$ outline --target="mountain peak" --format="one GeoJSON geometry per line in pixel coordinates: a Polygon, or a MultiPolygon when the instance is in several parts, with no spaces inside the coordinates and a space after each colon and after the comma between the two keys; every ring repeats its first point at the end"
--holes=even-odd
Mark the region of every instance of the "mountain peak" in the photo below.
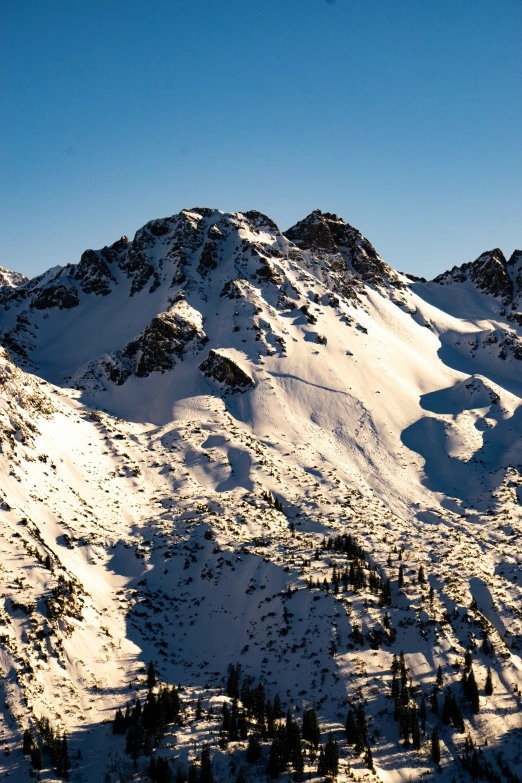
{"type": "Polygon", "coordinates": [[[500,247],[484,252],[472,262],[465,263],[458,267],[456,266],[435,278],[434,282],[442,284],[460,283],[471,280],[479,290],[486,294],[499,298],[505,304],[510,304],[516,299],[522,289],[522,279],[519,268],[522,257],[522,251],[515,251],[508,262],[500,247]]]}
{"type": "Polygon", "coordinates": [[[14,271],[9,270],[3,267],[0,267],[0,287],[16,288],[21,285],[22,285],[30,279],[21,273],[14,271]]]}
{"type": "Polygon", "coordinates": [[[325,212],[317,209],[285,232],[285,236],[299,247],[320,254],[324,252],[340,256],[351,271],[367,283],[377,285],[387,284],[400,285],[398,274],[382,260],[371,243],[355,228],[340,218],[335,213],[325,212]]]}

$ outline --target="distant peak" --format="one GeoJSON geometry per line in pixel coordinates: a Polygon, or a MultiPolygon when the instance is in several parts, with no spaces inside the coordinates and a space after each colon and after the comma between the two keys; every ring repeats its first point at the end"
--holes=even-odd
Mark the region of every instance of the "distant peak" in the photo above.
{"type": "Polygon", "coordinates": [[[0,287],[6,286],[10,288],[16,288],[25,283],[30,279],[21,273],[14,271],[9,270],[3,267],[0,267],[0,287]]]}
{"type": "Polygon", "coordinates": [[[325,253],[341,255],[350,268],[363,280],[368,283],[379,285],[392,282],[396,286],[398,278],[396,273],[380,258],[372,244],[355,228],[339,217],[336,213],[323,212],[318,208],[285,232],[285,236],[303,250],[317,251],[325,253]]]}
{"type": "Polygon", "coordinates": [[[493,296],[498,297],[505,303],[512,302],[515,292],[514,282],[510,274],[509,266],[517,261],[512,256],[509,262],[505,258],[504,254],[500,248],[495,248],[484,252],[474,261],[463,264],[459,267],[455,266],[450,270],[436,277],[433,281],[441,284],[462,283],[469,279],[484,293],[493,296]]]}

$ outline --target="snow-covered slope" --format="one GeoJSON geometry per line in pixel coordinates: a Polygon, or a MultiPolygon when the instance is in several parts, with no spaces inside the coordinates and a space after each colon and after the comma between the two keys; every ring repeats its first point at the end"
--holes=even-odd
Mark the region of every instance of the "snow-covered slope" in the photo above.
{"type": "MultiPolygon", "coordinates": [[[[141,779],[148,760],[126,770],[125,742],[104,723],[145,688],[143,666],[153,659],[162,682],[181,685],[186,725],[169,730],[158,751],[181,770],[206,740],[211,743],[217,780],[232,780],[247,743],[231,742],[226,749],[216,747],[227,667],[237,663],[296,716],[314,704],[325,732],[331,729],[341,745],[341,773],[390,781],[425,779],[434,773],[429,737],[436,726],[441,738],[443,781],[467,775],[457,759],[471,740],[503,781],[503,766],[522,776],[520,557],[522,342],[522,252],[507,261],[497,249],[428,283],[393,271],[359,232],[333,214],[316,211],[285,233],[258,211],[232,214],[198,208],[146,224],[130,242],[125,236],[109,248],[85,251],[78,265],[60,266],[15,288],[1,288],[0,331],[7,350],[1,358],[3,567],[2,666],[5,692],[3,768],[22,781],[30,769],[19,749],[21,730],[43,715],[66,734],[77,758],[70,775],[79,781],[141,779]],[[429,710],[420,750],[400,740],[391,691],[393,655],[402,651],[413,681],[404,706],[413,715],[432,694],[438,667],[461,703],[467,734],[461,734],[429,710]],[[365,705],[375,773],[346,745],[343,728],[348,706],[365,705]],[[366,587],[333,577],[353,564],[353,556],[326,547],[325,539],[350,533],[362,549],[366,587]],[[481,696],[479,714],[473,714],[460,683],[464,653],[469,647],[481,696]],[[215,714],[195,722],[193,705],[199,697],[215,714]],[[493,672],[494,694],[483,692],[487,667],[493,672]],[[381,590],[391,580],[391,601],[381,590]]],[[[268,745],[260,762],[247,766],[247,779],[265,778],[268,745]]]]}
{"type": "Polygon", "coordinates": [[[21,273],[13,271],[0,267],[0,288],[6,286],[10,288],[15,288],[27,282],[29,278],[21,273]]]}

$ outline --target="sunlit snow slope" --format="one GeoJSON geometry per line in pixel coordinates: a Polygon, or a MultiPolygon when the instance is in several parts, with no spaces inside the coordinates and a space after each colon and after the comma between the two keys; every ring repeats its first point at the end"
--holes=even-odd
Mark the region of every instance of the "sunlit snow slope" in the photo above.
{"type": "MultiPolygon", "coordinates": [[[[503,781],[508,767],[522,778],[522,639],[520,530],[522,493],[522,251],[507,259],[496,249],[429,282],[393,271],[360,233],[333,214],[316,211],[283,234],[270,219],[256,212],[231,214],[199,208],[147,223],[130,242],[125,236],[110,247],[84,253],[78,265],[59,266],[26,283],[11,276],[0,290],[1,367],[2,593],[0,665],[5,704],[0,728],[7,750],[0,767],[18,780],[29,779],[30,766],[20,750],[22,731],[44,715],[68,735],[74,761],[70,779],[81,781],[145,780],[146,759],[133,767],[107,721],[145,689],[144,666],[153,659],[162,682],[184,687],[185,726],[168,732],[157,752],[171,760],[173,773],[209,740],[218,781],[233,780],[247,743],[217,749],[222,687],[229,664],[237,664],[296,714],[312,704],[341,745],[341,781],[349,774],[386,781],[467,778],[459,759],[468,736],[503,781]],[[392,657],[402,651],[411,674],[410,711],[431,697],[438,667],[461,703],[466,733],[460,733],[429,710],[420,751],[403,744],[390,695],[392,657]],[[324,548],[325,538],[349,533],[364,550],[365,587],[357,589],[332,577],[351,564],[344,554],[324,548]],[[345,743],[343,727],[349,704],[367,709],[375,773],[345,743]],[[480,712],[473,714],[462,692],[462,660],[470,648],[480,693],[480,712]],[[442,776],[429,755],[433,727],[440,731],[442,776]],[[194,723],[197,697],[215,713],[194,723]],[[384,605],[377,586],[391,580],[392,605],[384,605]],[[483,692],[487,667],[493,674],[493,695],[483,692]]],[[[261,761],[246,768],[248,780],[266,779],[267,747],[261,761]]],[[[47,760],[41,779],[58,780],[47,760]]],[[[305,767],[317,781],[315,764],[305,767]]]]}

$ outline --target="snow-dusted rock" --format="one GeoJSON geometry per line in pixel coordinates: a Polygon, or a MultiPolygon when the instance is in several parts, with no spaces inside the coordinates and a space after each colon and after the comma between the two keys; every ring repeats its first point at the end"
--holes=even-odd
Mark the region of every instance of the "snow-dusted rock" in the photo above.
{"type": "Polygon", "coordinates": [[[213,379],[234,392],[243,391],[254,386],[254,380],[245,370],[240,367],[238,363],[222,352],[212,349],[206,358],[199,366],[199,368],[205,376],[213,379]]]}

